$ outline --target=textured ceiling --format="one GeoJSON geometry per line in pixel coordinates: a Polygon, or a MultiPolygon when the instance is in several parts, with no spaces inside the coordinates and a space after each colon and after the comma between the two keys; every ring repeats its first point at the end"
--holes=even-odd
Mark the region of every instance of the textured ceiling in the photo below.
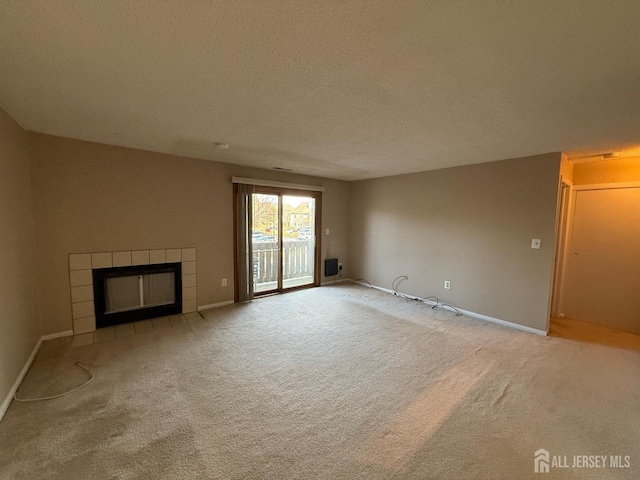
{"type": "Polygon", "coordinates": [[[438,1],[367,0],[355,1],[51,0],[1,0],[0,9],[0,105],[26,129],[66,137],[266,168],[283,167],[301,173],[344,179],[361,179],[557,151],[580,156],[640,146],[640,2],[632,0],[438,1]],[[227,151],[214,148],[215,141],[232,145],[227,151]]]}

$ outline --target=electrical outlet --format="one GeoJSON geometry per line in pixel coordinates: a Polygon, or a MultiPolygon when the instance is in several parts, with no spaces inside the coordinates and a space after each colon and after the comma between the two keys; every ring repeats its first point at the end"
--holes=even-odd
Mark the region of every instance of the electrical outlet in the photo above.
{"type": "Polygon", "coordinates": [[[444,288],[446,289],[450,289],[451,287],[451,282],[449,281],[444,281],[444,288]]]}
{"type": "Polygon", "coordinates": [[[226,287],[227,285],[227,279],[225,278],[223,278],[221,283],[223,287],[226,287]]]}
{"type": "Polygon", "coordinates": [[[343,266],[342,263],[339,263],[338,266],[338,270],[341,271],[343,270],[343,266]]]}

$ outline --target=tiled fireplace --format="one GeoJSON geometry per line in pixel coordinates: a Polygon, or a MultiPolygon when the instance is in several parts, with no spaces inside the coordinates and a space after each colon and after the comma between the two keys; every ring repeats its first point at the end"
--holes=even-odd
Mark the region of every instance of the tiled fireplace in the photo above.
{"type": "Polygon", "coordinates": [[[75,253],[69,255],[69,274],[71,293],[73,328],[74,334],[80,334],[96,330],[96,314],[94,304],[94,280],[93,270],[98,269],[147,265],[168,264],[180,262],[181,266],[182,300],[182,313],[197,311],[196,290],[196,248],[175,248],[175,249],[143,250],[109,252],[75,253]]]}

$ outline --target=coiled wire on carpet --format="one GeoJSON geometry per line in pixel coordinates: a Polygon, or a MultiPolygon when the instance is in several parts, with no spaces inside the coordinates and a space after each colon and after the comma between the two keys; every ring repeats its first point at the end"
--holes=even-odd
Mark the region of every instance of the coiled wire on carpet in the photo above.
{"type": "Polygon", "coordinates": [[[457,308],[445,303],[440,303],[438,297],[434,296],[429,296],[424,298],[418,297],[410,297],[403,293],[398,291],[398,287],[400,283],[404,280],[408,280],[408,275],[400,275],[393,280],[392,285],[392,289],[394,294],[402,298],[406,301],[414,300],[431,306],[432,310],[438,307],[444,308],[448,308],[452,310],[456,313],[456,316],[462,316],[461,312],[457,308]],[[429,299],[435,299],[435,302],[432,300],[429,299]]]}
{"type": "Polygon", "coordinates": [[[14,395],[14,400],[21,402],[31,402],[49,400],[56,399],[74,392],[86,386],[95,378],[95,374],[92,370],[78,362],[74,365],[76,365],[88,372],[91,378],[81,385],[72,389],[72,390],[56,395],[44,397],[32,398],[17,398],[17,391],[14,395]]]}
{"type": "Polygon", "coordinates": [[[404,294],[398,291],[398,285],[404,280],[408,280],[408,276],[406,275],[402,275],[395,278],[392,283],[392,290],[394,294],[394,295],[399,296],[405,300],[405,301],[409,301],[413,299],[404,294]]]}

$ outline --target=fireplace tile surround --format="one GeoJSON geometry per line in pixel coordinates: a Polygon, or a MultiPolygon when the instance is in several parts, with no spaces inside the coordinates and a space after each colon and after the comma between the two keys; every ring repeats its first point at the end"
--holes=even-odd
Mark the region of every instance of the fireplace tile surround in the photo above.
{"type": "Polygon", "coordinates": [[[73,329],[74,335],[96,331],[96,326],[93,293],[93,280],[92,269],[167,263],[181,262],[182,272],[182,305],[183,313],[195,312],[197,308],[196,281],[196,248],[191,247],[187,248],[181,248],[108,252],[76,253],[69,254],[69,276],[71,295],[73,329]]]}

